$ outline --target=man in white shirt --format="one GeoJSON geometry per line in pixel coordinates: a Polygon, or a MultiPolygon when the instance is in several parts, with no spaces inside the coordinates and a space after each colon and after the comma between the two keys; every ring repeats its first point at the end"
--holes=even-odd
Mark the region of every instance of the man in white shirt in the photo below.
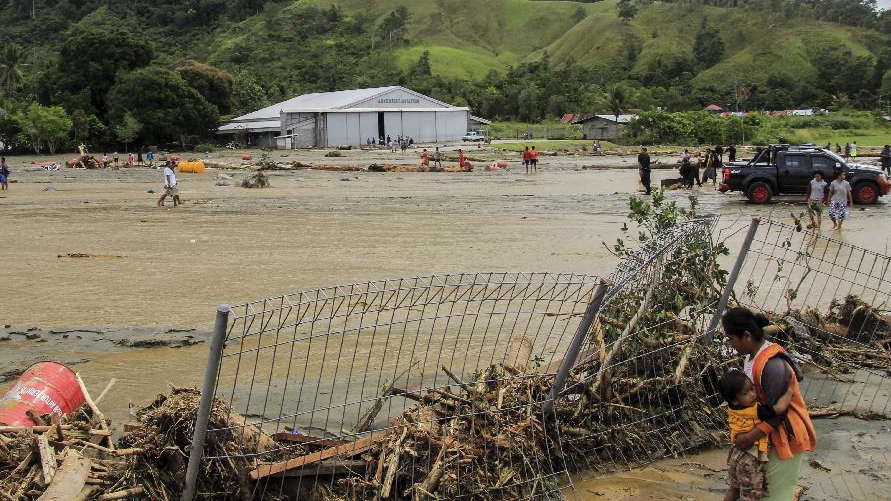
{"type": "Polygon", "coordinates": [[[173,169],[174,165],[171,161],[168,160],[163,171],[164,181],[164,187],[165,191],[157,202],[157,206],[160,207],[164,206],[164,201],[168,195],[173,196],[174,206],[175,207],[182,203],[179,196],[175,174],[173,169]]]}
{"type": "Polygon", "coordinates": [[[830,218],[833,222],[833,229],[841,229],[843,221],[847,218],[847,209],[853,204],[852,189],[849,183],[845,180],[846,175],[844,170],[841,170],[838,176],[829,186],[830,203],[829,208],[829,214],[830,218]]]}
{"type": "Polygon", "coordinates": [[[826,191],[827,183],[824,181],[820,172],[815,172],[814,177],[809,183],[807,190],[807,205],[811,223],[806,227],[809,229],[820,229],[823,206],[826,202],[826,191]]]}

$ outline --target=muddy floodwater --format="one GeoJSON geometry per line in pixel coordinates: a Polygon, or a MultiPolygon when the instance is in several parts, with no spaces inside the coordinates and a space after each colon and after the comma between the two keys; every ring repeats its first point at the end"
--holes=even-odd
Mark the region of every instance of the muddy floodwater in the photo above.
{"type": "MultiPolygon", "coordinates": [[[[511,169],[502,172],[424,173],[343,172],[308,170],[271,172],[271,188],[254,190],[215,185],[216,169],[200,174],[177,173],[184,206],[156,208],[161,189],[161,172],[142,168],[115,171],[43,170],[26,158],[10,158],[14,182],[0,197],[3,226],[0,248],[3,305],[0,326],[0,376],[15,374],[33,361],[50,358],[73,364],[96,393],[114,377],[117,381],[100,404],[118,429],[128,418],[128,403],[143,404],[170,386],[200,385],[216,304],[235,304],[310,288],[370,280],[467,271],[548,271],[608,275],[618,262],[606,247],[615,243],[628,212],[628,199],[638,188],[633,157],[543,156],[537,174],[527,175],[513,154],[473,149],[481,163],[506,159],[511,169]],[[613,168],[582,169],[599,165],[613,168]]],[[[578,491],[586,499],[722,499],[723,475],[677,461],[657,472],[630,474],[592,486],[583,480],[578,491]],[[658,493],[667,497],[647,497],[646,484],[663,482],[658,493]]],[[[791,214],[805,211],[799,199],[788,198],[767,206],[750,206],[740,194],[721,195],[709,187],[696,188],[701,213],[721,213],[720,230],[735,243],[753,214],[791,223],[791,214]]],[[[875,206],[854,208],[844,230],[836,238],[885,254],[891,249],[891,203],[884,201],[875,206]]],[[[347,152],[337,162],[361,166],[377,162],[415,164],[418,153],[347,152]]],[[[288,152],[282,161],[322,162],[324,152],[288,152]]],[[[722,450],[694,461],[720,468],[722,450]]],[[[653,180],[677,177],[675,169],[656,169],[653,180]]],[[[689,191],[670,191],[667,198],[685,204],[689,191]]],[[[211,160],[227,162],[234,159],[211,154],[211,160]]],[[[224,171],[239,180],[246,171],[224,171]]]]}

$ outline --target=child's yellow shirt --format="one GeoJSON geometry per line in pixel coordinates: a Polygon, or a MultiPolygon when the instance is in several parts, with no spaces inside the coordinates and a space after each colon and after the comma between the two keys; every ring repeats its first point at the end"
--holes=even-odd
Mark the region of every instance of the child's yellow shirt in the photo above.
{"type": "MultiPolygon", "coordinates": [[[[758,415],[758,409],[760,404],[757,403],[749,407],[738,409],[728,406],[728,417],[730,428],[730,435],[731,441],[734,441],[737,435],[751,431],[761,420],[758,415]]],[[[769,441],[767,436],[764,436],[755,442],[758,452],[757,456],[762,460],[766,460],[767,455],[769,448],[769,441]]]]}

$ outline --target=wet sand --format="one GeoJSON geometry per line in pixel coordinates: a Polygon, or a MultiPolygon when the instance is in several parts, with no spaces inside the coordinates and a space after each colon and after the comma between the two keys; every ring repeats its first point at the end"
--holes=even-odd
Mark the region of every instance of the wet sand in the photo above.
{"type": "MultiPolygon", "coordinates": [[[[568,271],[607,276],[618,262],[602,243],[612,244],[618,237],[637,184],[633,157],[541,156],[538,174],[526,175],[515,154],[469,148],[468,156],[484,163],[507,159],[509,171],[460,173],[390,173],[299,170],[270,172],[272,187],[260,190],[215,186],[216,169],[200,174],[178,173],[184,206],[155,208],[162,180],[160,171],[138,168],[117,171],[43,170],[29,162],[48,158],[10,158],[14,182],[0,197],[4,223],[2,280],[6,285],[0,335],[0,361],[5,372],[46,356],[76,364],[90,387],[100,391],[111,378],[119,379],[102,404],[118,426],[127,419],[127,401],[143,403],[169,387],[200,384],[207,347],[187,344],[207,338],[218,302],[233,304],[315,287],[377,279],[465,271],[568,271]],[[178,348],[124,346],[140,340],[187,341],[178,348]],[[26,334],[30,328],[40,328],[46,335],[30,340],[26,334]],[[49,330],[99,331],[59,334],[49,330]],[[591,170],[582,168],[598,165],[612,168],[591,170]]],[[[706,188],[695,190],[705,212],[722,214],[721,228],[736,242],[752,214],[791,222],[789,212],[803,212],[804,206],[794,199],[766,206],[749,206],[739,194],[723,195],[706,188]]],[[[891,203],[855,209],[839,239],[886,254],[891,248],[891,203]]],[[[603,497],[579,487],[584,499],[648,499],[657,492],[684,500],[685,485],[714,480],[703,472],[669,472],[668,485],[654,483],[651,468],[641,473],[648,481],[635,481],[634,491],[603,497]]],[[[280,160],[365,166],[374,163],[415,164],[419,149],[404,155],[378,151],[345,151],[340,159],[324,158],[324,151],[271,153],[280,160]]],[[[720,469],[725,456],[719,451],[688,459],[720,469]]],[[[237,164],[240,152],[210,154],[211,161],[237,164]]],[[[715,488],[704,488],[693,499],[721,499],[715,488]]],[[[654,181],[676,177],[676,170],[654,170],[654,181]]],[[[668,198],[683,201],[689,192],[671,191],[668,198]]],[[[245,171],[225,171],[239,179],[245,171]]]]}

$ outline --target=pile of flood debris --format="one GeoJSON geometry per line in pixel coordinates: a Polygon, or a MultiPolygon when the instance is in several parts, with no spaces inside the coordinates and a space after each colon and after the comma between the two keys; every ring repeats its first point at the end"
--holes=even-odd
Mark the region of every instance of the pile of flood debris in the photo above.
{"type": "Polygon", "coordinates": [[[883,370],[891,374],[891,312],[881,310],[855,295],[847,295],[843,300],[833,299],[825,313],[816,308],[792,309],[785,314],[767,313],[773,324],[765,329],[766,333],[783,344],[792,345],[795,350],[809,357],[809,362],[829,374],[849,373],[859,368],[867,368],[883,370]]]}

